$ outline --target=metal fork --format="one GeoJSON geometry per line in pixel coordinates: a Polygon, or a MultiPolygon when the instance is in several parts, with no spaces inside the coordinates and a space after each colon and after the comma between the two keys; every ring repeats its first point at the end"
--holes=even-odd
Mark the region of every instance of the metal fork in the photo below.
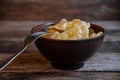
{"type": "Polygon", "coordinates": [[[30,43],[34,42],[40,37],[44,34],[48,33],[46,32],[35,32],[37,33],[33,33],[27,36],[24,41],[24,45],[22,49],[17,52],[12,56],[6,60],[6,61],[1,64],[0,65],[0,72],[2,70],[9,64],[18,56],[30,45],[30,43]]]}

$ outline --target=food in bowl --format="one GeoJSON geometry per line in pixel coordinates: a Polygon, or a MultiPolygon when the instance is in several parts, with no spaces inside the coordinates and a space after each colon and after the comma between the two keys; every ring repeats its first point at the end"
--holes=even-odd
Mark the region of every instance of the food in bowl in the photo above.
{"type": "Polygon", "coordinates": [[[73,40],[84,39],[96,37],[104,33],[102,32],[95,33],[94,29],[90,28],[91,24],[90,26],[90,23],[88,23],[79,19],[74,19],[71,21],[67,21],[66,19],[62,19],[60,22],[54,25],[52,25],[48,27],[49,29],[48,33],[49,31],[49,33],[44,35],[43,37],[52,39],[67,40],[73,40]]]}

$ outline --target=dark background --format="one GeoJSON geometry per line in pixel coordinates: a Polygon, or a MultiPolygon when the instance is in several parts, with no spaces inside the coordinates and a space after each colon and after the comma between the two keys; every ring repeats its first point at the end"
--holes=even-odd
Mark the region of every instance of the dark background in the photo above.
{"type": "Polygon", "coordinates": [[[59,20],[57,19],[65,18],[69,19],[78,18],[86,20],[120,20],[120,0],[0,0],[0,20],[59,20]]]}

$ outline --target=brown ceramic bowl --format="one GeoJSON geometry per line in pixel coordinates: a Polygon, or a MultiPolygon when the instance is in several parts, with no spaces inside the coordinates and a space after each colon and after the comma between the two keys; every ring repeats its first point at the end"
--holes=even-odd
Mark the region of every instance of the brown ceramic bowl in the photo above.
{"type": "MultiPolygon", "coordinates": [[[[92,57],[95,52],[102,43],[103,41],[104,36],[104,32],[105,32],[103,28],[97,25],[93,24],[91,24],[91,28],[92,28],[96,31],[94,32],[98,32],[102,31],[103,33],[103,35],[101,35],[98,37],[93,38],[89,39],[79,40],[60,40],[48,39],[41,37],[35,41],[36,46],[41,53],[46,58],[50,61],[51,61],[52,66],[58,69],[69,70],[73,70],[78,69],[82,67],[83,67],[84,64],[86,60],[87,60],[91,57],[92,57]]],[[[46,24],[39,25],[34,27],[31,31],[32,33],[42,31],[46,31],[48,26],[53,24],[46,23],[48,24],[44,23],[46,24]]]]}

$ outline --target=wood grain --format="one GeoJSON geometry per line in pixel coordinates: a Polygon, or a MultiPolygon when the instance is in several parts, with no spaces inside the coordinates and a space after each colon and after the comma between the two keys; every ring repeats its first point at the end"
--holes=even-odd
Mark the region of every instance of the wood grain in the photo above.
{"type": "Polygon", "coordinates": [[[87,0],[54,0],[15,0],[9,1],[11,0],[0,0],[0,20],[60,20],[61,18],[65,18],[69,19],[78,18],[86,20],[120,20],[120,15],[119,17],[120,11],[119,0],[91,0],[93,1],[87,0]]]}
{"type": "Polygon", "coordinates": [[[105,72],[98,72],[100,73],[96,72],[81,72],[67,71],[45,71],[43,72],[38,72],[24,73],[26,72],[22,73],[18,73],[14,72],[8,73],[5,72],[1,73],[0,77],[1,77],[2,80],[118,80],[120,79],[119,75],[120,77],[120,74],[119,73],[105,72]]]}
{"type": "MultiPolygon", "coordinates": [[[[2,71],[5,72],[17,72],[15,71],[20,72],[37,72],[46,70],[49,71],[56,71],[56,69],[52,67],[50,63],[42,54],[38,53],[24,53],[22,54],[13,61],[9,66],[5,68],[6,69],[2,71]]],[[[119,68],[120,64],[120,54],[116,53],[99,53],[97,52],[94,56],[87,61],[86,62],[83,68],[82,68],[74,71],[99,71],[114,72],[120,72],[120,66],[119,68]]],[[[9,54],[5,53],[7,54],[0,53],[0,62],[6,61],[4,60],[6,59],[12,55],[14,54],[9,54]]]]}
{"type": "MultiPolygon", "coordinates": [[[[120,78],[120,73],[119,75],[120,70],[119,65],[120,67],[120,58],[119,60],[120,55],[119,55],[116,53],[111,54],[107,53],[98,53],[89,60],[88,60],[83,68],[77,70],[71,71],[60,70],[56,69],[51,66],[49,61],[47,60],[41,55],[37,53],[24,53],[18,57],[8,66],[1,72],[0,73],[0,79],[7,80],[19,80],[23,79],[28,80],[62,80],[81,80],[79,79],[86,80],[93,79],[107,80],[105,79],[114,80],[119,80],[120,78]]],[[[0,56],[0,58],[3,57],[5,58],[10,56],[10,54],[5,55],[1,53],[0,56]]]]}
{"type": "MultiPolygon", "coordinates": [[[[59,70],[52,67],[50,63],[36,48],[34,44],[33,44],[23,53],[19,56],[10,64],[2,71],[0,73],[0,80],[120,80],[120,46],[119,48],[120,42],[120,21],[88,21],[102,26],[106,29],[106,34],[103,45],[101,47],[92,58],[91,58],[87,61],[86,62],[83,68],[76,70],[71,71],[63,70],[59,70]]],[[[43,23],[44,22],[38,21],[0,21],[0,63],[1,63],[22,47],[23,41],[26,35],[27,36],[30,32],[31,28],[36,25],[43,23]]]]}
{"type": "MultiPolygon", "coordinates": [[[[33,27],[42,23],[44,22],[38,21],[1,21],[0,24],[0,45],[1,43],[0,48],[0,52],[4,53],[8,52],[6,53],[13,53],[15,52],[23,46],[23,42],[25,37],[30,33],[30,31],[32,28],[33,27]]],[[[87,21],[93,23],[100,25],[105,28],[106,32],[106,34],[103,45],[101,47],[98,51],[99,52],[111,52],[116,53],[120,52],[120,47],[118,47],[120,44],[120,22],[118,21],[87,21]]],[[[33,44],[32,46],[28,48],[25,52],[29,52],[30,53],[34,52],[38,52],[35,46],[33,44]]]]}

